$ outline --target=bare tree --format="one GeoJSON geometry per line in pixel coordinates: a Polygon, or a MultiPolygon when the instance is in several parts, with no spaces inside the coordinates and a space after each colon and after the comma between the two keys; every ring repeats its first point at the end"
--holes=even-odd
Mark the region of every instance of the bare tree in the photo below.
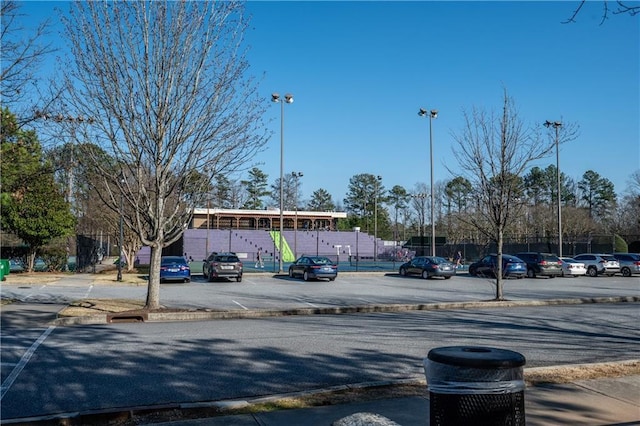
{"type": "Polygon", "coordinates": [[[532,162],[548,155],[555,145],[553,141],[544,142],[537,128],[526,128],[519,116],[513,101],[505,90],[502,110],[502,114],[498,115],[474,108],[471,113],[464,112],[465,128],[459,133],[452,135],[457,145],[453,151],[460,167],[455,174],[460,176],[460,170],[464,171],[462,177],[466,178],[476,190],[475,197],[478,205],[475,213],[460,217],[460,220],[469,223],[481,233],[496,243],[498,259],[496,275],[496,300],[503,300],[502,250],[505,230],[520,214],[524,203],[522,177],[532,162]]]}
{"type": "MultiPolygon", "coordinates": [[[[0,8],[0,14],[2,22],[1,35],[1,46],[0,97],[3,103],[14,106],[27,98],[33,98],[31,90],[35,87],[38,81],[35,77],[41,63],[48,55],[55,51],[51,44],[43,41],[50,28],[50,21],[46,20],[32,30],[26,29],[21,22],[25,16],[20,11],[20,3],[12,0],[2,0],[0,8]]],[[[28,121],[34,117],[19,117],[20,122],[28,121]]]]}
{"type": "Polygon", "coordinates": [[[640,196],[640,169],[634,171],[629,178],[627,183],[628,185],[627,192],[632,195],[636,195],[640,196]]]}
{"type": "Polygon", "coordinates": [[[159,274],[162,249],[180,239],[191,218],[195,207],[205,203],[212,177],[241,170],[264,146],[268,137],[261,120],[268,102],[257,94],[257,83],[249,76],[243,37],[248,24],[240,2],[137,1],[133,2],[74,2],[69,18],[64,21],[73,56],[64,72],[65,96],[61,105],[70,115],[86,118],[87,125],[78,130],[77,139],[93,141],[106,155],[88,149],[84,155],[103,179],[101,188],[112,210],[119,212],[120,194],[124,202],[123,214],[125,226],[137,233],[143,245],[151,247],[150,273],[146,303],[148,309],[159,309],[159,274]]]}
{"type": "MultiPolygon", "coordinates": [[[[634,16],[640,12],[640,6],[635,2],[631,2],[619,0],[615,0],[615,5],[612,9],[610,6],[611,1],[607,0],[602,0],[602,12],[601,25],[608,19],[610,14],[616,15],[625,14],[630,16],[634,16]]],[[[576,17],[579,15],[587,0],[581,0],[571,16],[565,21],[562,23],[571,23],[576,22],[576,17]]]]}

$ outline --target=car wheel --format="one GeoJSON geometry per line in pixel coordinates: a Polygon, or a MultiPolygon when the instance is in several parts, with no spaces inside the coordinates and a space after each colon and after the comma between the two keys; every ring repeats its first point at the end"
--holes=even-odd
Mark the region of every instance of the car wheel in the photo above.
{"type": "Polygon", "coordinates": [[[452,278],[450,277],[452,276],[446,276],[443,278],[448,279],[452,278]]]}
{"type": "Polygon", "coordinates": [[[400,268],[399,273],[402,276],[406,276],[407,274],[406,269],[404,268],[400,268]]]}
{"type": "Polygon", "coordinates": [[[293,269],[290,268],[288,273],[290,278],[293,278],[294,276],[293,269]]]}
{"type": "Polygon", "coordinates": [[[192,280],[189,278],[185,278],[184,281],[186,283],[188,283],[192,280]]]}
{"type": "Polygon", "coordinates": [[[210,271],[207,277],[207,278],[209,282],[213,282],[214,280],[214,278],[212,274],[211,273],[210,271]]]}
{"type": "Polygon", "coordinates": [[[422,274],[422,278],[425,279],[429,279],[429,276],[428,272],[423,270],[422,274]]]}
{"type": "Polygon", "coordinates": [[[536,276],[535,272],[531,269],[528,269],[527,272],[527,277],[530,278],[535,278],[536,276]]]}
{"type": "Polygon", "coordinates": [[[471,276],[476,276],[476,272],[475,268],[471,268],[468,270],[468,274],[471,276]]]}
{"type": "Polygon", "coordinates": [[[624,267],[626,268],[622,268],[621,272],[624,278],[625,277],[631,277],[631,272],[630,268],[624,267]]]}
{"type": "Polygon", "coordinates": [[[304,271],[303,276],[304,281],[309,281],[309,273],[306,271],[304,271]]]}
{"type": "Polygon", "coordinates": [[[240,282],[242,281],[242,277],[241,276],[237,276],[239,277],[236,277],[236,282],[240,282]]]}
{"type": "Polygon", "coordinates": [[[555,278],[555,276],[551,275],[553,276],[550,276],[547,278],[551,279],[555,278]]]}
{"type": "Polygon", "coordinates": [[[594,266],[590,266],[587,271],[587,274],[591,277],[596,277],[597,275],[597,270],[594,266]]]}
{"type": "Polygon", "coordinates": [[[331,278],[329,278],[329,281],[334,281],[335,279],[335,277],[331,278]]]}

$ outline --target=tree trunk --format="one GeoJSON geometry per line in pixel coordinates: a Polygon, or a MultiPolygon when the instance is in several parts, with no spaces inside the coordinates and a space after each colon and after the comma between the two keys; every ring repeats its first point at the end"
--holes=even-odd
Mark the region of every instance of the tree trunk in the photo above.
{"type": "Polygon", "coordinates": [[[503,300],[503,264],[502,260],[503,256],[503,230],[499,229],[498,233],[497,250],[497,262],[496,285],[496,300],[503,300]]]}
{"type": "Polygon", "coordinates": [[[151,246],[151,253],[149,269],[149,280],[146,304],[145,308],[150,309],[160,309],[160,279],[159,275],[162,252],[162,248],[151,246]]]}

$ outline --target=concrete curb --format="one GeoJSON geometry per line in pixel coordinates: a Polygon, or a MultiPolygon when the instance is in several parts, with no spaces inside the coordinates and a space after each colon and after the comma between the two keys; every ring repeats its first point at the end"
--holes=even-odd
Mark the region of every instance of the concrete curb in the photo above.
{"type": "Polygon", "coordinates": [[[468,309],[503,308],[561,305],[592,304],[599,303],[629,303],[640,302],[640,296],[620,296],[616,297],[601,297],[589,298],[507,301],[491,301],[451,302],[420,304],[393,304],[314,308],[298,308],[279,310],[244,310],[224,311],[202,310],[188,310],[177,312],[140,312],[136,311],[76,317],[60,317],[50,323],[59,326],[106,324],[116,322],[158,322],[191,321],[256,318],[308,315],[330,315],[364,313],[378,313],[412,311],[433,310],[468,309]]]}

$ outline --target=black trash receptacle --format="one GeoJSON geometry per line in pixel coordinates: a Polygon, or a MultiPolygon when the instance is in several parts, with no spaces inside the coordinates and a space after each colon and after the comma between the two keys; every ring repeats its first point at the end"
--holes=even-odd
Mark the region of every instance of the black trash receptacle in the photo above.
{"type": "Polygon", "coordinates": [[[486,347],[474,347],[452,346],[431,349],[424,363],[430,402],[430,426],[461,425],[492,426],[516,426],[525,425],[523,367],[526,361],[523,355],[509,350],[486,347]]]}

